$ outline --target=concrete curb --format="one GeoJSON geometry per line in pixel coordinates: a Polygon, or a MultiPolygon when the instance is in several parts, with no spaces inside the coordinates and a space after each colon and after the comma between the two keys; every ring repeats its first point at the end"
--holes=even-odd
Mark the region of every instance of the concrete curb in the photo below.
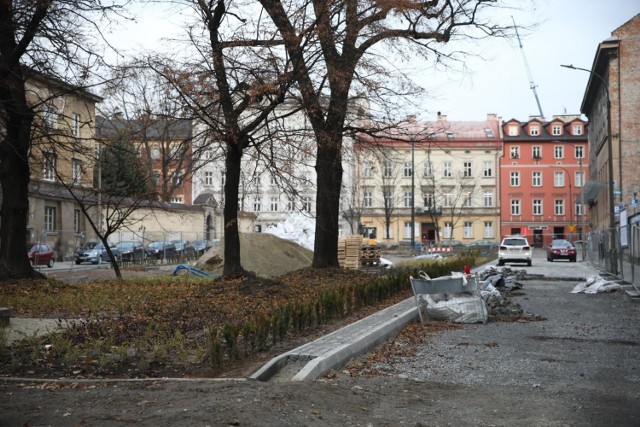
{"type": "Polygon", "coordinates": [[[307,361],[302,368],[290,379],[294,381],[309,381],[320,377],[330,371],[344,365],[351,359],[369,351],[383,342],[406,326],[410,322],[416,321],[418,314],[413,296],[373,315],[346,326],[311,343],[306,344],[281,355],[274,357],[249,378],[261,381],[268,381],[276,375],[290,362],[307,361]]]}

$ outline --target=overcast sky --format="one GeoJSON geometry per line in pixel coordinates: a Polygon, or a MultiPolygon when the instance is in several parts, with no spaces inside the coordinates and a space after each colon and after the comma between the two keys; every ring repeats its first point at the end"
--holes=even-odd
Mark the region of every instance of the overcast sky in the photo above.
{"type": "MultiPolygon", "coordinates": [[[[535,32],[520,31],[524,51],[545,117],[549,119],[556,114],[578,114],[589,73],[561,68],[559,64],[572,64],[578,67],[590,69],[599,43],[611,36],[611,32],[640,12],[640,0],[508,0],[523,10],[509,10],[504,13],[503,22],[511,22],[511,15],[518,25],[526,26],[538,21],[539,26],[535,32]]],[[[483,120],[487,113],[495,113],[507,120],[511,118],[525,120],[531,115],[539,115],[538,109],[517,39],[509,40],[501,39],[483,42],[478,50],[485,59],[471,59],[466,61],[466,73],[420,71],[428,77],[421,84],[428,89],[429,97],[421,104],[428,112],[417,115],[422,119],[433,120],[439,110],[451,120],[483,120]]],[[[185,33],[181,28],[182,17],[155,7],[145,7],[137,24],[118,34],[119,44],[133,50],[143,47],[151,48],[163,45],[159,40],[164,36],[174,36],[185,33]]]]}

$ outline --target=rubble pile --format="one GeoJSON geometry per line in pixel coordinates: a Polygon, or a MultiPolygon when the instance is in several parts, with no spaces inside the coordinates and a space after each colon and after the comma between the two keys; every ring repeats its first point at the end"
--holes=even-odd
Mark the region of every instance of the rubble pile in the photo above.
{"type": "Polygon", "coordinates": [[[509,294],[515,290],[522,289],[523,285],[520,281],[529,275],[525,270],[513,270],[507,267],[498,268],[492,267],[488,267],[478,274],[479,284],[479,288],[487,307],[489,317],[498,317],[500,318],[529,316],[518,303],[513,302],[509,298],[509,294]]]}

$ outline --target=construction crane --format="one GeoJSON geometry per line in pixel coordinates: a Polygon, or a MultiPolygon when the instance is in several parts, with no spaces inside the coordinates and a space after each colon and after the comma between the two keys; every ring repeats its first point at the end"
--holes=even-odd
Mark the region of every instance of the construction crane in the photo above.
{"type": "Polygon", "coordinates": [[[530,88],[533,91],[538,108],[541,117],[544,117],[539,98],[537,92],[536,88],[537,86],[534,82],[532,74],[526,58],[523,46],[518,32],[517,27],[515,20],[512,15],[513,24],[514,22],[514,27],[523,59],[523,60],[529,80],[530,88]]]}

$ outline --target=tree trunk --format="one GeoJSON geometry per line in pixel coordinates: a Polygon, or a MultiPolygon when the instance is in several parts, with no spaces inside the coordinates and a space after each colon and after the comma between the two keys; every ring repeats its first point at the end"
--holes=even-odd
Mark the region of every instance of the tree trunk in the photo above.
{"type": "Polygon", "coordinates": [[[18,65],[10,76],[2,80],[6,83],[0,86],[0,98],[4,104],[3,108],[7,115],[6,139],[0,142],[0,185],[2,189],[2,204],[0,210],[0,279],[40,278],[45,277],[40,273],[35,271],[29,263],[26,232],[28,221],[28,188],[30,177],[30,171],[28,163],[32,124],[34,115],[33,111],[27,106],[23,75],[18,65]]]}
{"type": "Polygon", "coordinates": [[[239,196],[238,190],[240,181],[242,149],[236,144],[228,144],[225,158],[226,174],[226,178],[224,190],[225,194],[224,215],[224,260],[223,275],[227,276],[245,273],[241,264],[239,231],[238,224],[238,216],[239,196]]]}
{"type": "Polygon", "coordinates": [[[343,169],[341,161],[341,134],[339,134],[337,142],[327,135],[318,143],[316,168],[317,178],[316,222],[313,263],[312,268],[324,268],[339,267],[338,256],[338,237],[339,231],[338,222],[343,169]]]}

